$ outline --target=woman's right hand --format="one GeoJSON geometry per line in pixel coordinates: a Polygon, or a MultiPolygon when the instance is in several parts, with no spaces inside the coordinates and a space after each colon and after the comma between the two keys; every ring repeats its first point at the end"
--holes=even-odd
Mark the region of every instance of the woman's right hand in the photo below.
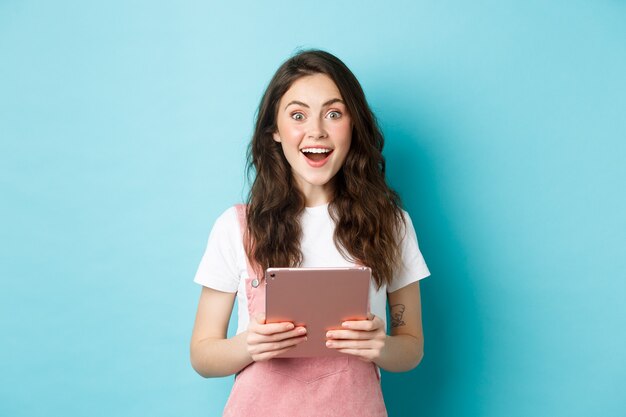
{"type": "Polygon", "coordinates": [[[254,362],[268,360],[291,349],[300,343],[306,340],[306,328],[302,327],[295,327],[293,323],[289,322],[285,322],[265,324],[265,314],[259,313],[251,320],[247,330],[246,344],[248,352],[254,362]]]}

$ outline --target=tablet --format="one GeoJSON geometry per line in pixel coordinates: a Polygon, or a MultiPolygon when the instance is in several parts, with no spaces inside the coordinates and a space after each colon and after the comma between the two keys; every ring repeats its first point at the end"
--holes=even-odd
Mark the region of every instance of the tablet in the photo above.
{"type": "Polygon", "coordinates": [[[301,343],[277,357],[302,357],[343,356],[344,354],[326,347],[326,331],[333,329],[341,329],[341,322],[348,320],[360,320],[367,319],[371,271],[370,267],[356,267],[352,268],[268,268],[265,273],[266,285],[266,322],[270,323],[287,321],[307,328],[307,341],[301,343]]]}

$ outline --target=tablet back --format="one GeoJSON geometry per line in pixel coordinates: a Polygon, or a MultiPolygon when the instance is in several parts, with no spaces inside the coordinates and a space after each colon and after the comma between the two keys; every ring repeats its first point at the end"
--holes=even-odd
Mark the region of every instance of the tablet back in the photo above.
{"type": "Polygon", "coordinates": [[[341,329],[341,322],[348,320],[360,320],[367,319],[369,290],[371,275],[371,269],[367,267],[356,267],[354,268],[268,268],[265,274],[266,284],[266,323],[289,321],[307,328],[307,341],[299,344],[294,348],[277,357],[301,357],[342,356],[343,354],[325,346],[327,330],[341,329]]]}

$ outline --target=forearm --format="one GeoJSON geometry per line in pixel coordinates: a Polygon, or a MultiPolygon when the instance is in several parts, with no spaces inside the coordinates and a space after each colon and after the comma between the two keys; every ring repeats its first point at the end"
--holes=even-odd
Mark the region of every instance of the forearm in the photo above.
{"type": "Polygon", "coordinates": [[[246,343],[246,331],[228,339],[203,339],[191,345],[191,362],[194,369],[201,375],[205,377],[218,377],[231,375],[241,370],[253,362],[247,350],[246,343]]]}
{"type": "Polygon", "coordinates": [[[390,372],[403,372],[408,371],[416,367],[420,362],[423,357],[423,340],[417,338],[413,336],[404,334],[392,336],[388,335],[385,342],[385,345],[381,351],[379,357],[374,362],[381,368],[390,372]]]}

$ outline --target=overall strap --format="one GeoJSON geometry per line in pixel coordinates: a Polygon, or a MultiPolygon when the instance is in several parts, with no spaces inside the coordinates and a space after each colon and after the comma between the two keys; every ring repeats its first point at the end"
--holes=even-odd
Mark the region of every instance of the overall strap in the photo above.
{"type": "MultiPolygon", "coordinates": [[[[265,280],[264,280],[256,275],[255,268],[246,253],[245,255],[248,277],[245,284],[246,292],[248,303],[248,310],[251,321],[254,315],[261,312],[265,312],[265,280]]],[[[246,212],[247,206],[244,204],[239,204],[235,206],[241,233],[242,243],[245,242],[246,231],[247,227],[247,217],[246,212]]]]}

